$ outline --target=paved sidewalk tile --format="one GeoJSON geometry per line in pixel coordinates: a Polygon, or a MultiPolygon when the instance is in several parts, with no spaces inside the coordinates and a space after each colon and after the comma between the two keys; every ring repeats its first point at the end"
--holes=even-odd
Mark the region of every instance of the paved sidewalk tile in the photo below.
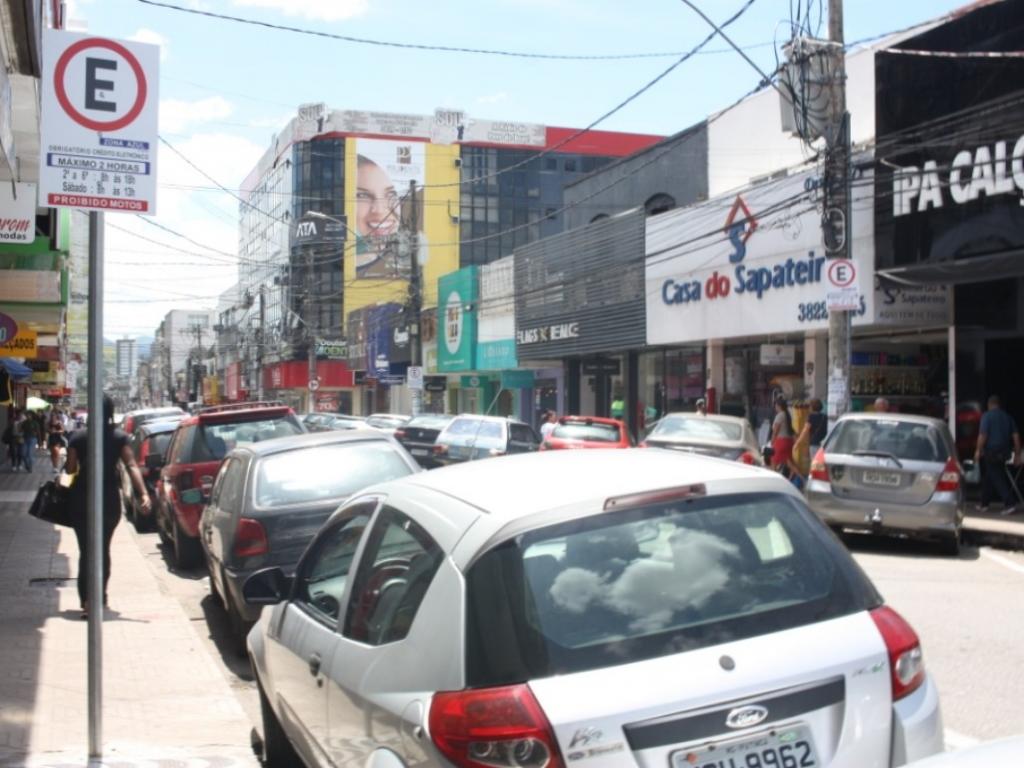
{"type": "Polygon", "coordinates": [[[117,526],[112,547],[111,609],[105,613],[103,641],[104,706],[103,711],[104,761],[90,763],[87,759],[87,623],[80,618],[76,584],[78,552],[73,532],[32,519],[26,512],[38,485],[52,476],[47,465],[30,474],[0,469],[0,609],[4,618],[0,625],[0,766],[75,766],[94,765],[257,766],[249,747],[251,726],[215,659],[206,652],[182,606],[171,596],[164,594],[138,547],[127,522],[117,526]]]}

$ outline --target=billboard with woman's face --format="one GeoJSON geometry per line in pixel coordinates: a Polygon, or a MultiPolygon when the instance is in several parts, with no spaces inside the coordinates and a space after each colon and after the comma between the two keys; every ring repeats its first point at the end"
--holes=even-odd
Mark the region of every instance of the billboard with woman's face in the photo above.
{"type": "Polygon", "coordinates": [[[423,264],[426,256],[425,239],[423,235],[423,214],[422,187],[425,182],[425,142],[358,139],[356,143],[356,172],[355,216],[348,219],[355,222],[356,248],[355,279],[408,279],[411,273],[410,253],[413,237],[417,240],[419,262],[423,264]],[[412,194],[418,195],[414,206],[412,194]],[[413,183],[418,191],[413,193],[413,183]]]}

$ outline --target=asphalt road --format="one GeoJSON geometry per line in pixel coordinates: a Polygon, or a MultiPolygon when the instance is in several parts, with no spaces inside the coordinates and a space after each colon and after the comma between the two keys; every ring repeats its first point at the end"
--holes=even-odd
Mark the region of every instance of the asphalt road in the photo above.
{"type": "Polygon", "coordinates": [[[887,601],[911,623],[921,639],[927,667],[939,687],[948,747],[957,748],[986,740],[1024,733],[1024,709],[1020,705],[1024,684],[1024,553],[966,547],[958,560],[938,555],[928,546],[900,541],[877,541],[855,536],[845,539],[858,562],[865,569],[887,601]]]}
{"type": "MultiPolygon", "coordinates": [[[[927,667],[940,689],[948,747],[956,749],[980,741],[1024,733],[1024,708],[1019,706],[1024,685],[1024,553],[966,548],[958,560],[940,555],[928,546],[900,541],[887,541],[855,536],[846,538],[848,546],[889,603],[913,625],[922,640],[927,667]]],[[[147,556],[163,590],[177,598],[195,625],[208,653],[221,660],[224,674],[253,724],[260,722],[257,691],[246,661],[233,653],[227,619],[220,605],[211,597],[205,569],[179,573],[173,571],[155,533],[136,534],[141,549],[147,556]]]]}

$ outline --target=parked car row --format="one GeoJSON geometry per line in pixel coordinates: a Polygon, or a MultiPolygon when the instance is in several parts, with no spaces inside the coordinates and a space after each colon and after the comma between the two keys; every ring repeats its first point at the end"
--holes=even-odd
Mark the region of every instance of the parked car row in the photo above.
{"type": "MultiPolygon", "coordinates": [[[[299,418],[281,403],[251,403],[202,410],[172,426],[157,421],[138,430],[137,453],[152,474],[158,529],[179,568],[206,562],[211,592],[225,606],[237,649],[250,657],[261,702],[260,755],[266,766],[398,765],[397,754],[418,765],[549,766],[618,755],[632,763],[709,766],[887,766],[892,767],[942,751],[940,705],[914,630],[880,596],[829,527],[841,525],[779,474],[767,470],[749,424],[729,417],[678,413],[663,417],[637,450],[622,421],[572,416],[560,418],[543,440],[530,425],[511,419],[477,415],[368,418],[354,428],[335,427],[318,413],[299,418]]],[[[929,477],[952,449],[937,423],[879,419],[836,426],[817,459],[816,494],[831,493],[844,511],[864,503],[888,510],[898,491],[919,489],[924,507],[953,480],[951,471],[929,477]]]]}

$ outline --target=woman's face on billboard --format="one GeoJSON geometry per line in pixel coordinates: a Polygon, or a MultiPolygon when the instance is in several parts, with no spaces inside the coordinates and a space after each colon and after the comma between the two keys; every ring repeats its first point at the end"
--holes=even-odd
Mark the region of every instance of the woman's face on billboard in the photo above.
{"type": "Polygon", "coordinates": [[[358,167],[357,184],[357,232],[361,237],[379,238],[391,235],[397,231],[399,219],[399,200],[393,183],[385,171],[373,162],[361,162],[358,167]]]}

